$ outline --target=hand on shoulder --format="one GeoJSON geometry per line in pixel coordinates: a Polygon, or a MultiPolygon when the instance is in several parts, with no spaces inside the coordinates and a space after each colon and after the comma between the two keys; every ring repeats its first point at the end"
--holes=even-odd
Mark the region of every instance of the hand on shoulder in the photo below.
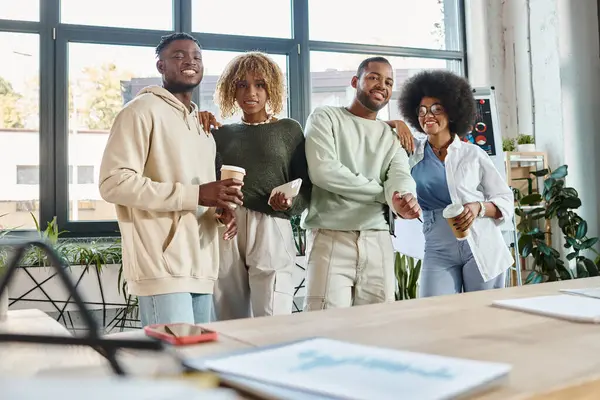
{"type": "Polygon", "coordinates": [[[414,138],[411,131],[405,122],[401,120],[390,120],[385,122],[393,129],[395,129],[397,135],[403,148],[410,154],[414,153],[415,149],[415,143],[414,138]]]}
{"type": "Polygon", "coordinates": [[[215,129],[215,130],[222,126],[222,125],[211,112],[207,111],[199,111],[198,113],[198,117],[200,121],[201,125],[203,129],[206,133],[210,133],[211,131],[211,127],[215,129]]]}

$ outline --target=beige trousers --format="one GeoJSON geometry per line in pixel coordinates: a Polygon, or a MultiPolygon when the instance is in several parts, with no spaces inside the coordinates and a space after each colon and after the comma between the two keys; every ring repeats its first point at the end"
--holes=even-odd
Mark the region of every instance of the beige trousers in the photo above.
{"type": "Polygon", "coordinates": [[[336,231],[319,229],[309,232],[312,243],[309,242],[307,273],[307,296],[304,311],[311,311],[329,308],[337,308],[395,301],[394,251],[389,231],[336,231]]]}
{"type": "Polygon", "coordinates": [[[236,237],[228,241],[222,239],[222,230],[220,237],[220,263],[219,276],[215,286],[214,297],[215,313],[218,320],[288,314],[292,313],[294,288],[292,274],[295,267],[296,250],[290,221],[250,210],[239,206],[236,211],[238,233],[236,237]]]}

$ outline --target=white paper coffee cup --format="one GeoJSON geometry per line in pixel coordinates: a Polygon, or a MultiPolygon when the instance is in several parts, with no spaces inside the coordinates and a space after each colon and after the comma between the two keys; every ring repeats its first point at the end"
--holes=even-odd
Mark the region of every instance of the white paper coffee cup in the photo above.
{"type": "MultiPolygon", "coordinates": [[[[243,182],[246,172],[244,168],[230,165],[223,165],[220,170],[221,172],[221,180],[231,179],[235,179],[239,180],[243,182]]],[[[233,209],[237,208],[237,204],[233,203],[229,203],[233,209]]],[[[233,186],[239,188],[237,189],[241,189],[241,186],[233,186]]]]}
{"type": "Polygon", "coordinates": [[[458,216],[462,214],[464,210],[464,206],[460,204],[449,204],[443,211],[443,216],[447,221],[451,228],[457,240],[466,240],[469,235],[469,230],[463,231],[458,230],[454,225],[455,220],[458,216]]]}

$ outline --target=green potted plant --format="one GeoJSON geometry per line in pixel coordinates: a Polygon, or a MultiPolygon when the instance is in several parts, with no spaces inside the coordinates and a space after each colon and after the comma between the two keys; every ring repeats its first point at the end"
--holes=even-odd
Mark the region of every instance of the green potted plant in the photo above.
{"type": "Polygon", "coordinates": [[[502,145],[503,143],[503,151],[506,152],[513,152],[516,150],[515,139],[513,138],[503,138],[502,145]]]}
{"type": "Polygon", "coordinates": [[[517,138],[517,151],[520,152],[533,152],[536,150],[535,147],[535,142],[533,136],[524,134],[519,134],[517,138]]]}
{"type": "Polygon", "coordinates": [[[535,264],[526,279],[526,283],[533,283],[562,280],[600,275],[598,264],[600,260],[598,251],[593,248],[598,241],[598,237],[588,237],[587,222],[578,215],[576,211],[582,204],[577,191],[573,188],[565,186],[565,178],[568,173],[567,165],[562,165],[551,173],[547,170],[536,171],[531,174],[539,177],[548,175],[544,181],[544,188],[542,194],[535,193],[522,197],[519,192],[515,192],[517,208],[515,212],[521,218],[517,228],[520,234],[518,245],[522,257],[532,256],[535,264]],[[547,239],[548,233],[545,228],[540,228],[540,222],[546,222],[555,218],[558,220],[558,224],[565,239],[565,248],[571,250],[566,256],[567,261],[575,260],[575,274],[560,257],[560,252],[548,245],[547,239]],[[593,252],[596,257],[594,261],[586,256],[586,252],[593,252]]]}

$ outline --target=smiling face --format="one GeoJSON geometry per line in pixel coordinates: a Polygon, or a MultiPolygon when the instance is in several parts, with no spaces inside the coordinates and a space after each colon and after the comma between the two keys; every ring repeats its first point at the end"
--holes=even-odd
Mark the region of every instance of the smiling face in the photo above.
{"type": "Polygon", "coordinates": [[[356,88],[356,97],[361,104],[370,111],[377,112],[387,105],[391,97],[394,83],[392,67],[388,63],[380,62],[370,62],[366,67],[360,77],[353,77],[352,83],[352,87],[356,88]]]}
{"type": "Polygon", "coordinates": [[[162,50],[157,63],[157,69],[161,73],[163,80],[163,87],[173,93],[185,93],[190,92],[199,85],[203,77],[204,67],[203,68],[201,49],[193,40],[175,40],[162,50]]]}
{"type": "Polygon", "coordinates": [[[430,97],[424,97],[421,101],[417,112],[419,119],[419,123],[424,132],[428,135],[438,135],[441,133],[449,133],[449,119],[447,114],[439,99],[430,97]]]}
{"type": "Polygon", "coordinates": [[[244,79],[237,82],[236,87],[235,98],[237,103],[244,113],[245,117],[262,113],[267,114],[265,109],[268,98],[268,95],[266,87],[266,83],[264,79],[251,73],[247,73],[244,79]]]}

